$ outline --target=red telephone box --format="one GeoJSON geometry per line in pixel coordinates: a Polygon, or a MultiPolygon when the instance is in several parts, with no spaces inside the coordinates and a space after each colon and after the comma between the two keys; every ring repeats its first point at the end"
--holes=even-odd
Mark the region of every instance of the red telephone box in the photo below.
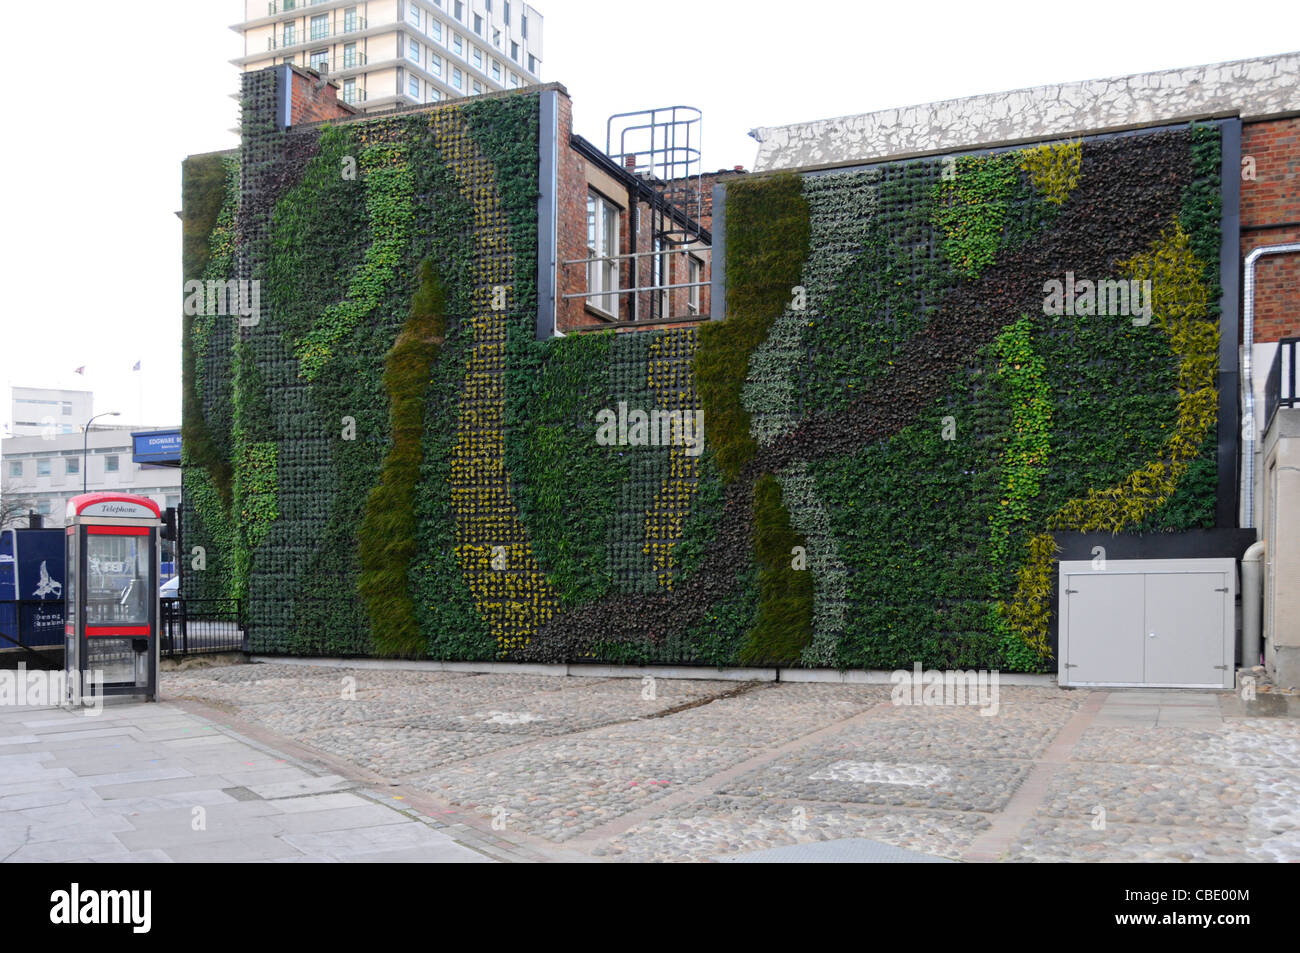
{"type": "Polygon", "coordinates": [[[69,500],[66,511],[65,671],[70,688],[75,677],[84,687],[87,673],[99,671],[104,695],[143,695],[149,700],[158,701],[160,513],[158,505],[148,498],[114,493],[90,493],[69,500]]]}

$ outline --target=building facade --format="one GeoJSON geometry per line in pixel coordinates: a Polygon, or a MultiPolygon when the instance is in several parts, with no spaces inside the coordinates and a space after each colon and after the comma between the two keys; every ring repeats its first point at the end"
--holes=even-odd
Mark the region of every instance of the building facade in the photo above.
{"type": "Polygon", "coordinates": [[[179,468],[135,464],[133,460],[132,431],[152,428],[102,427],[96,423],[86,435],[83,455],[82,419],[75,433],[12,437],[0,443],[0,468],[6,511],[10,518],[0,529],[26,524],[26,513],[40,514],[46,527],[63,527],[66,501],[84,492],[112,491],[144,496],[154,500],[160,507],[179,506],[181,495],[181,472],[179,468]]]}
{"type": "Polygon", "coordinates": [[[42,388],[12,387],[11,436],[36,436],[79,432],[93,413],[93,392],[42,388]]]}
{"type": "Polygon", "coordinates": [[[233,62],[247,72],[283,63],[310,69],[337,82],[341,101],[363,113],[523,87],[540,82],[544,20],[536,8],[516,0],[246,0],[245,20],[231,28],[244,36],[245,53],[233,62]]]}

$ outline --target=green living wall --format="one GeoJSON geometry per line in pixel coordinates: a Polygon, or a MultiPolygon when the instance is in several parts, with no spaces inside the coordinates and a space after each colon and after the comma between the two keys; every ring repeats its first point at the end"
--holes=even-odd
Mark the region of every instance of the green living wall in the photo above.
{"type": "Polygon", "coordinates": [[[254,73],[245,88],[246,140],[240,155],[194,157],[185,166],[186,278],[260,280],[261,319],[247,327],[224,315],[185,319],[185,545],[204,547],[205,567],[185,574],[187,596],[241,599],[256,652],[472,659],[861,667],[952,666],[1048,671],[1053,532],[1084,530],[1170,532],[1214,525],[1220,142],[1216,126],[1203,126],[802,176],[787,173],[736,179],[727,185],[726,315],[697,329],[585,334],[535,342],[539,94],[482,98],[429,110],[283,132],[266,125],[275,91],[254,73]],[[597,440],[601,419],[620,410],[704,418],[704,442],[639,440],[634,415],[623,440],[597,440]],[[1045,307],[1047,281],[1137,282],[1150,308],[1045,307]]]}

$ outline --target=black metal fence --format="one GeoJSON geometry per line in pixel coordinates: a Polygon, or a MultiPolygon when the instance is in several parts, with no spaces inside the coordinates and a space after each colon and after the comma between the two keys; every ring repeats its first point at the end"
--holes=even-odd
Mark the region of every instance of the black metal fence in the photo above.
{"type": "Polygon", "coordinates": [[[167,599],[161,601],[161,636],[160,653],[164,657],[245,651],[245,638],[241,604],[238,600],[220,599],[167,599]]]}
{"type": "Polygon", "coordinates": [[[1265,427],[1271,424],[1274,413],[1279,406],[1288,407],[1296,406],[1298,401],[1296,363],[1298,338],[1293,337],[1281,339],[1268,375],[1265,387],[1265,427]]]}

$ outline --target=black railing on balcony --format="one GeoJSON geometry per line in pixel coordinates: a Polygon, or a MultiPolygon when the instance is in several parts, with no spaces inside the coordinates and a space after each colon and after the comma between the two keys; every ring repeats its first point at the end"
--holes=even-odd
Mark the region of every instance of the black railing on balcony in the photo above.
{"type": "Polygon", "coordinates": [[[1298,337],[1281,339],[1266,381],[1265,388],[1265,429],[1269,426],[1278,407],[1297,407],[1297,372],[1296,365],[1298,337]]]}

